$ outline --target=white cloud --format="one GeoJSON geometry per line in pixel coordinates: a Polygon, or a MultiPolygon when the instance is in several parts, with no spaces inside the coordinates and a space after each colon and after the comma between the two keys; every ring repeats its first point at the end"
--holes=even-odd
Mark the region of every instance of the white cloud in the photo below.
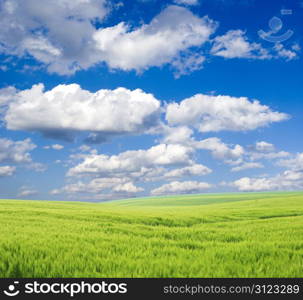
{"type": "Polygon", "coordinates": [[[251,152],[249,155],[250,159],[253,160],[262,160],[260,159],[272,160],[280,158],[290,157],[290,153],[285,151],[280,151],[278,152],[260,153],[255,152],[251,152]]]}
{"type": "Polygon", "coordinates": [[[90,146],[86,145],[81,145],[79,148],[80,151],[83,152],[89,152],[93,150],[90,146]]]}
{"type": "MultiPolygon", "coordinates": [[[[257,191],[270,190],[303,189],[303,153],[298,153],[297,155],[291,158],[287,159],[283,159],[279,160],[276,164],[283,167],[289,168],[289,169],[277,175],[272,177],[266,176],[259,178],[254,178],[244,177],[231,183],[230,185],[235,187],[241,191],[257,191]]],[[[264,155],[270,155],[272,159],[272,157],[276,154],[275,158],[279,158],[279,153],[283,154],[284,152],[282,151],[280,152],[274,152],[264,153],[264,155]]],[[[270,150],[274,150],[273,145],[270,150]]],[[[284,156],[288,156],[291,154],[286,152],[288,154],[284,156]]],[[[283,157],[282,154],[280,157],[283,157]]]]}
{"type": "Polygon", "coordinates": [[[183,54],[175,58],[171,63],[172,67],[175,69],[174,74],[175,78],[179,78],[183,75],[187,75],[195,71],[202,69],[204,61],[205,61],[205,57],[200,54],[202,53],[195,53],[192,51],[185,51],[183,54]]]}
{"type": "Polygon", "coordinates": [[[38,172],[42,172],[46,170],[46,166],[40,163],[34,162],[32,159],[30,152],[36,148],[37,146],[28,138],[24,140],[14,141],[10,139],[4,138],[0,138],[0,163],[9,163],[21,165],[27,168],[38,172]]]}
{"type": "Polygon", "coordinates": [[[225,35],[221,36],[217,36],[214,40],[213,46],[210,53],[216,56],[221,56],[225,58],[246,58],[263,59],[267,59],[271,57],[266,49],[262,48],[261,44],[253,43],[249,42],[247,37],[245,36],[245,32],[241,30],[229,30],[225,35]]]}
{"type": "Polygon", "coordinates": [[[136,186],[131,182],[129,182],[127,183],[121,184],[114,187],[113,191],[119,193],[125,193],[130,194],[128,193],[135,194],[144,191],[144,189],[136,186]]]}
{"type": "Polygon", "coordinates": [[[64,189],[65,188],[61,189],[54,189],[49,192],[50,195],[58,195],[62,193],[64,189]]]}
{"type": "Polygon", "coordinates": [[[0,162],[22,163],[30,163],[33,161],[29,152],[37,147],[36,146],[36,145],[32,143],[30,139],[26,139],[21,141],[14,141],[9,139],[1,138],[0,139],[0,162]]]}
{"type": "Polygon", "coordinates": [[[59,144],[55,144],[51,146],[53,148],[51,149],[57,150],[61,150],[65,147],[64,146],[59,144]]]}
{"type": "Polygon", "coordinates": [[[0,114],[3,106],[7,105],[9,102],[13,97],[16,93],[16,89],[14,87],[10,86],[5,88],[0,89],[0,114]]]}
{"type": "Polygon", "coordinates": [[[257,151],[264,152],[270,152],[275,151],[275,146],[273,144],[263,141],[259,142],[256,142],[256,147],[255,147],[257,151]]]}
{"type": "Polygon", "coordinates": [[[54,189],[49,193],[53,195],[64,194],[94,194],[96,195],[101,194],[110,198],[114,197],[132,195],[136,194],[140,192],[144,191],[144,189],[140,187],[135,186],[133,182],[132,182],[127,178],[96,178],[88,182],[83,182],[79,181],[75,183],[69,184],[60,189],[54,189]]]}
{"type": "Polygon", "coordinates": [[[298,58],[298,52],[300,51],[300,47],[297,44],[293,45],[291,49],[286,49],[284,45],[279,43],[276,43],[274,47],[274,51],[276,52],[276,57],[279,58],[283,58],[287,60],[287,61],[298,58]]]}
{"type": "Polygon", "coordinates": [[[174,169],[164,174],[164,177],[172,178],[173,177],[178,177],[180,178],[186,176],[197,176],[206,175],[212,172],[213,171],[209,168],[201,164],[193,164],[195,165],[184,167],[185,168],[174,169]]]}
{"type": "Polygon", "coordinates": [[[265,160],[269,161],[285,157],[289,157],[290,153],[283,151],[277,151],[274,145],[264,141],[256,142],[255,145],[244,147],[238,144],[234,145],[230,145],[226,144],[216,137],[212,137],[207,139],[199,141],[195,141],[191,140],[187,142],[188,145],[192,145],[195,149],[203,149],[211,151],[212,155],[215,159],[223,160],[225,163],[233,166],[231,170],[233,172],[237,172],[249,169],[258,168],[262,168],[264,167],[263,163],[255,161],[261,160],[265,160]]]}
{"type": "Polygon", "coordinates": [[[220,140],[220,139],[216,137],[212,137],[198,142],[196,142],[196,148],[201,149],[210,150],[214,158],[220,159],[225,161],[228,162],[234,162],[232,161],[237,160],[241,159],[244,154],[244,149],[241,145],[236,145],[232,148],[227,145],[220,140]]]}
{"type": "Polygon", "coordinates": [[[12,166],[0,166],[0,177],[11,176],[15,173],[16,169],[16,167],[12,166]]]}
{"type": "Polygon", "coordinates": [[[292,50],[297,52],[301,51],[301,48],[299,44],[298,43],[294,43],[291,48],[292,50]]]}
{"type": "Polygon", "coordinates": [[[198,47],[208,41],[210,36],[216,30],[216,23],[206,17],[200,18],[194,15],[186,8],[172,5],[165,9],[148,24],[143,25],[137,29],[131,30],[129,26],[123,22],[111,27],[99,29],[94,35],[98,50],[102,53],[103,58],[109,66],[114,69],[118,68],[124,70],[135,70],[139,72],[154,66],[159,66],[179,60],[174,66],[181,69],[181,73],[186,69],[194,69],[201,65],[204,59],[202,54],[198,58],[195,54],[191,55],[186,55],[186,59],[180,63],[183,52],[194,46],[198,47]]]}
{"type": "Polygon", "coordinates": [[[152,182],[159,181],[163,180],[163,173],[164,175],[167,171],[167,168],[163,167],[155,166],[151,167],[144,167],[139,171],[131,174],[132,177],[139,181],[146,182],[152,182]]]}
{"type": "Polygon", "coordinates": [[[94,178],[88,182],[79,181],[74,183],[69,184],[60,189],[56,189],[51,192],[53,194],[65,193],[69,194],[73,193],[88,194],[98,194],[112,198],[136,194],[145,190],[141,187],[134,184],[139,182],[144,183],[154,181],[163,181],[163,179],[186,176],[204,175],[212,171],[203,165],[195,164],[191,157],[194,151],[191,147],[187,147],[179,144],[160,144],[145,150],[136,150],[123,152],[117,155],[104,155],[93,152],[77,154],[71,156],[72,161],[76,160],[75,166],[71,167],[67,173],[70,181],[71,177],[94,178]],[[178,169],[174,172],[173,167],[178,169]]]}
{"type": "MultiPolygon", "coordinates": [[[[95,178],[87,183],[79,181],[78,182],[66,185],[65,187],[61,189],[60,192],[67,193],[99,193],[112,188],[119,185],[127,183],[127,179],[123,178],[95,178]]],[[[59,191],[59,190],[55,190],[55,191],[59,191]]]]}
{"type": "Polygon", "coordinates": [[[173,181],[173,182],[166,184],[152,190],[151,193],[153,195],[177,194],[192,193],[196,193],[206,190],[204,189],[208,189],[212,186],[209,184],[204,182],[190,181],[178,182],[180,181],[173,181]]]}
{"type": "Polygon", "coordinates": [[[124,88],[118,88],[114,90],[100,90],[94,93],[84,90],[78,84],[63,85],[59,85],[51,90],[44,92],[44,84],[38,84],[29,89],[17,93],[9,104],[4,118],[7,128],[11,130],[18,130],[37,131],[46,136],[54,137],[64,139],[72,139],[76,133],[84,131],[94,132],[94,141],[100,141],[105,140],[111,136],[123,134],[136,134],[141,133],[159,125],[160,102],[150,94],[145,93],[141,90],[137,89],[132,91],[124,88]]]}
{"type": "MultiPolygon", "coordinates": [[[[290,182],[295,182],[299,187],[303,187],[303,172],[302,170],[298,171],[294,170],[288,170],[283,173],[286,183],[287,185],[287,181],[290,182]]],[[[285,182],[284,183],[285,185],[285,182]]]]}
{"type": "MultiPolygon", "coordinates": [[[[133,70],[141,72],[151,67],[160,67],[167,64],[173,68],[176,77],[201,69],[204,62],[206,53],[201,51],[201,47],[207,43],[212,42],[211,54],[228,58],[246,58],[261,59],[282,58],[289,60],[296,58],[299,48],[295,43],[289,50],[279,43],[271,49],[264,49],[261,44],[250,42],[243,30],[231,30],[226,33],[211,40],[211,36],[217,28],[217,23],[207,17],[198,17],[185,7],[174,5],[167,6],[147,24],[140,25],[136,27],[124,22],[108,27],[102,27],[104,19],[110,12],[110,7],[114,9],[115,5],[105,0],[43,0],[43,7],[37,8],[37,0],[3,0],[0,4],[0,53],[22,57],[31,56],[43,66],[47,67],[48,71],[60,74],[72,74],[79,70],[85,70],[98,64],[105,63],[112,69],[118,69],[126,71],[133,70]]],[[[199,0],[174,0],[174,3],[182,5],[197,5],[199,0]]]]}
{"type": "Polygon", "coordinates": [[[20,188],[20,192],[16,195],[19,197],[26,197],[36,195],[38,192],[36,190],[29,188],[25,186],[24,186],[20,188]]]}
{"type": "Polygon", "coordinates": [[[272,111],[267,105],[261,105],[258,100],[251,101],[245,97],[236,98],[229,96],[217,96],[198,94],[179,103],[172,103],[168,104],[166,114],[166,119],[170,125],[181,125],[194,126],[201,132],[215,132],[224,130],[239,131],[253,130],[270,124],[270,123],[282,121],[287,119],[288,115],[278,112],[272,111]]]}
{"type": "Polygon", "coordinates": [[[49,145],[42,147],[45,149],[47,149],[60,150],[64,149],[64,146],[59,144],[52,144],[54,145],[49,145]]]}
{"type": "Polygon", "coordinates": [[[254,178],[244,177],[236,181],[232,184],[240,191],[256,191],[273,190],[278,188],[278,185],[272,179],[268,178],[254,178]]]}
{"type": "Polygon", "coordinates": [[[272,48],[264,48],[261,44],[249,41],[248,37],[246,36],[244,31],[240,30],[230,30],[225,34],[221,36],[217,36],[213,41],[213,45],[211,50],[211,54],[216,56],[220,56],[229,59],[237,58],[258,59],[264,60],[265,59],[277,59],[282,58],[288,60],[294,59],[298,57],[298,53],[300,49],[296,43],[290,49],[286,49],[284,45],[280,43],[276,43],[272,48]]]}
{"type": "Polygon", "coordinates": [[[150,23],[134,28],[123,22],[111,27],[96,28],[95,21],[102,25],[102,21],[109,10],[105,0],[79,0],[75,1],[65,0],[45,0],[42,8],[37,9],[36,0],[4,0],[1,6],[0,15],[0,49],[3,53],[15,55],[22,57],[29,54],[37,60],[47,66],[49,72],[55,72],[61,74],[71,74],[81,69],[87,69],[96,64],[104,62],[111,68],[115,69],[143,71],[150,67],[157,67],[179,61],[174,67],[180,69],[180,74],[200,68],[204,59],[203,55],[188,54],[188,50],[193,47],[199,47],[209,40],[210,35],[216,30],[216,23],[206,17],[201,18],[193,14],[186,8],[173,5],[168,6],[158,15],[153,18],[150,23]]]}
{"type": "Polygon", "coordinates": [[[20,197],[25,197],[32,196],[37,194],[37,191],[35,190],[24,190],[20,192],[20,194],[19,192],[17,196],[20,197]]]}
{"type": "Polygon", "coordinates": [[[37,4],[36,0],[5,0],[1,2],[0,17],[0,40],[2,47],[2,52],[20,56],[25,56],[29,54],[39,61],[47,65],[50,72],[56,72],[62,74],[67,74],[72,73],[81,68],[86,69],[100,60],[100,58],[96,52],[92,37],[96,30],[93,24],[93,20],[101,21],[108,12],[105,6],[106,0],[59,0],[55,1],[51,0],[47,0],[43,1],[43,6],[37,4]]]}
{"type": "Polygon", "coordinates": [[[288,157],[290,153],[283,151],[277,151],[275,145],[264,141],[259,141],[261,142],[257,142],[253,145],[246,147],[244,150],[242,159],[236,161],[238,165],[231,169],[232,172],[237,172],[249,169],[258,168],[264,168],[263,163],[255,161],[270,161],[275,160],[279,158],[288,157]]]}
{"type": "Polygon", "coordinates": [[[8,70],[8,66],[6,65],[0,65],[0,70],[3,72],[7,72],[8,70]]]}
{"type": "Polygon", "coordinates": [[[288,159],[282,159],[277,162],[277,165],[284,167],[286,167],[290,169],[297,170],[303,170],[303,153],[299,153],[295,155],[296,156],[288,159]]]}
{"type": "Polygon", "coordinates": [[[249,169],[260,168],[264,168],[263,164],[256,162],[245,162],[239,166],[234,167],[230,170],[233,172],[237,172],[249,169]]]}
{"type": "Polygon", "coordinates": [[[68,176],[95,175],[109,177],[115,175],[128,174],[129,177],[134,176],[139,177],[143,174],[158,166],[188,165],[192,163],[191,156],[193,150],[191,148],[175,144],[170,145],[160,144],[145,150],[138,150],[122,152],[118,155],[114,155],[110,156],[106,155],[90,154],[86,155],[81,163],[72,168],[68,172],[68,176]]]}
{"type": "Polygon", "coordinates": [[[197,5],[199,4],[199,0],[175,0],[173,1],[177,4],[192,5],[197,5]]]}
{"type": "Polygon", "coordinates": [[[285,151],[277,151],[275,146],[273,144],[263,141],[259,142],[256,142],[255,145],[249,146],[247,151],[247,155],[250,161],[251,159],[252,161],[265,159],[266,160],[274,160],[280,158],[284,158],[290,156],[290,153],[285,151]]]}
{"type": "Polygon", "coordinates": [[[184,144],[188,145],[192,143],[193,141],[192,134],[193,136],[193,130],[186,126],[172,127],[164,126],[163,129],[163,140],[162,138],[163,143],[172,144],[184,144]]]}
{"type": "Polygon", "coordinates": [[[229,185],[235,187],[240,191],[256,191],[279,190],[294,190],[303,188],[303,171],[296,171],[288,170],[273,177],[252,178],[246,177],[237,180],[229,185]]]}
{"type": "Polygon", "coordinates": [[[33,170],[37,172],[43,172],[47,170],[47,165],[46,165],[42,163],[32,162],[32,163],[28,165],[28,168],[33,170]]]}

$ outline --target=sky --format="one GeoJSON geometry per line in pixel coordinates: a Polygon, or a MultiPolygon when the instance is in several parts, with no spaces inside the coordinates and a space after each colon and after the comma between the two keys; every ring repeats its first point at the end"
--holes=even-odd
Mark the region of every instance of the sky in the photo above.
{"type": "Polygon", "coordinates": [[[286,191],[303,189],[303,91],[302,62],[303,2],[299,0],[173,0],[169,1],[151,0],[118,1],[94,0],[45,0],[42,6],[39,0],[0,0],[0,198],[7,199],[98,201],[136,197],[199,193],[286,191]]]}

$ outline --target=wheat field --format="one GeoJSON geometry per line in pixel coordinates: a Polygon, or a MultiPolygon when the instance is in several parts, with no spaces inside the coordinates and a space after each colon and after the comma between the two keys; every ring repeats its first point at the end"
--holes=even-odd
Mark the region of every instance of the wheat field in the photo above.
{"type": "Polygon", "coordinates": [[[0,277],[303,277],[303,192],[288,192],[282,193],[210,194],[131,199],[100,203],[66,202],[8,200],[0,200],[0,277]]]}

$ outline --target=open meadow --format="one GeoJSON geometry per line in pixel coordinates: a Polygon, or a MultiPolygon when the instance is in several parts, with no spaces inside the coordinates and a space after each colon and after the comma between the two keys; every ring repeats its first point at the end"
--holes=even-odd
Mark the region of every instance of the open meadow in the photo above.
{"type": "Polygon", "coordinates": [[[280,193],[212,194],[131,199],[100,203],[0,200],[0,277],[303,277],[303,192],[284,192],[280,193]]]}

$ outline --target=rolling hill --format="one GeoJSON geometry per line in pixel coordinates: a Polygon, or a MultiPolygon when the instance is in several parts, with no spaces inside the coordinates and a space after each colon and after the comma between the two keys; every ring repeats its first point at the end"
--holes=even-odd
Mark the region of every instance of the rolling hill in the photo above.
{"type": "Polygon", "coordinates": [[[123,200],[100,203],[0,200],[0,277],[7,277],[303,277],[303,192],[289,192],[284,193],[207,194],[201,195],[186,195],[123,200]]]}

